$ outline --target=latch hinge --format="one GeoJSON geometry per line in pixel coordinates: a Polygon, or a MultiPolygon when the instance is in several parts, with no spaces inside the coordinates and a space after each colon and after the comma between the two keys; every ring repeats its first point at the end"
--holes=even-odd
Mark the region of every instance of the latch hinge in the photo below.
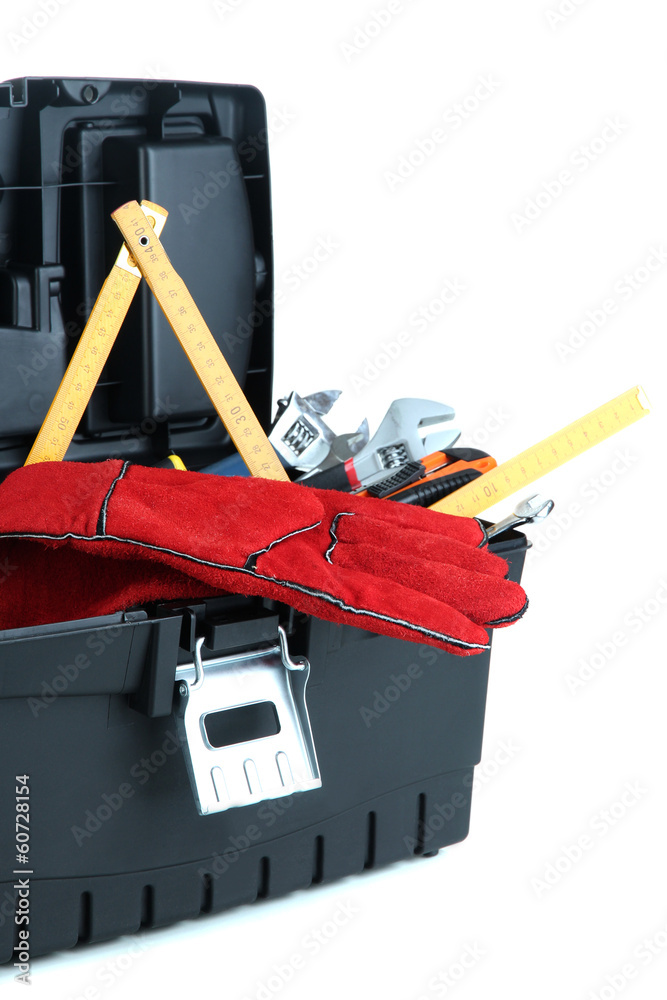
{"type": "Polygon", "coordinates": [[[291,658],[284,629],[278,626],[278,641],[275,646],[202,661],[203,638],[197,639],[192,663],[179,666],[176,672],[177,688],[176,719],[198,811],[203,815],[322,787],[306,702],[306,687],[311,666],[304,657],[291,658]]]}

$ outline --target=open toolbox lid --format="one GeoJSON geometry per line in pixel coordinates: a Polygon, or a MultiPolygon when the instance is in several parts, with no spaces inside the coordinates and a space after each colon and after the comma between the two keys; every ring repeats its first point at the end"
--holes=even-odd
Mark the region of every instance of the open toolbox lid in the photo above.
{"type": "MultiPolygon", "coordinates": [[[[266,112],[262,95],[253,87],[167,81],[29,78],[0,84],[0,479],[24,462],[66,368],[102,284],[120,249],[120,237],[109,213],[129,199],[156,201],[170,212],[162,240],[176,269],[182,276],[264,429],[270,423],[272,366],[272,243],[266,112]]],[[[226,431],[148,287],[142,282],[68,453],[68,460],[97,461],[115,457],[151,464],[174,451],[194,470],[235,451],[226,431]]]]}

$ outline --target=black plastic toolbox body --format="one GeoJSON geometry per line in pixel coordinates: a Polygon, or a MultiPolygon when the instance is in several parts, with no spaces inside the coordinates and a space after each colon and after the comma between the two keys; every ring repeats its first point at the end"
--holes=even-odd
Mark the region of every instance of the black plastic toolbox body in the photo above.
{"type": "MultiPolygon", "coordinates": [[[[0,962],[13,962],[18,901],[14,798],[16,776],[30,775],[30,951],[33,956],[280,894],[412,856],[432,853],[467,836],[473,769],[480,756],[490,654],[463,657],[312,618],[271,602],[235,596],[153,606],[102,618],[66,622],[0,633],[0,962]],[[291,653],[305,655],[312,664],[306,697],[323,787],[202,817],[197,811],[172,708],[176,666],[191,662],[195,635],[203,635],[210,654],[225,655],[275,642],[279,622],[286,629],[291,653]]],[[[163,240],[265,428],[270,420],[272,352],[272,259],[266,116],[262,97],[254,88],[169,82],[31,79],[0,85],[0,475],[23,463],[100,286],[120,247],[108,212],[130,198],[149,198],[171,211],[163,240]]],[[[138,296],[67,458],[96,461],[115,456],[151,463],[174,449],[194,470],[232,451],[229,439],[145,287],[138,296]]],[[[509,533],[493,549],[509,559],[512,579],[520,578],[527,542],[521,533],[509,533]]]]}

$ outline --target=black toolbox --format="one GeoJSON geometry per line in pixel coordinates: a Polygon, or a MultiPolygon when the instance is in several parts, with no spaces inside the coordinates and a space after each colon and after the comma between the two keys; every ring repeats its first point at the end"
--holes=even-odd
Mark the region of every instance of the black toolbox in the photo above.
{"type": "MultiPolygon", "coordinates": [[[[30,957],[282,894],[411,856],[428,855],[467,836],[474,766],[480,756],[490,654],[463,657],[313,618],[266,600],[234,596],[145,607],[102,618],[70,621],[0,632],[0,962],[13,964],[25,943],[15,916],[29,909],[30,957]],[[256,663],[281,670],[288,658],[306,657],[310,664],[304,732],[317,780],[301,792],[201,815],[184,747],[182,720],[175,716],[176,673],[191,670],[202,638],[209,660],[232,658],[257,683],[256,663]],[[29,775],[30,874],[16,861],[15,801],[29,775]],[[279,637],[286,636],[289,653],[280,650],[279,637]]],[[[0,477],[23,464],[100,287],[119,249],[118,232],[108,214],[127,199],[150,199],[171,212],[163,240],[266,430],[271,416],[272,342],[272,244],[266,113],[263,98],[254,87],[147,80],[26,79],[0,84],[0,477]]],[[[194,470],[234,451],[228,437],[145,284],[138,293],[67,458],[95,462],[112,456],[153,464],[173,450],[194,470]]],[[[511,579],[521,578],[526,538],[513,531],[492,547],[510,561],[511,579]]]]}

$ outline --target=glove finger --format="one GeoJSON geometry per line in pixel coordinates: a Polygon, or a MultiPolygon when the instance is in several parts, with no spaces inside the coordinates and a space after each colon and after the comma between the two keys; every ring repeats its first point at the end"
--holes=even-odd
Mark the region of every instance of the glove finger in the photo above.
{"type": "Polygon", "coordinates": [[[497,577],[505,577],[508,571],[507,561],[489,551],[485,548],[472,547],[467,543],[444,534],[406,528],[395,531],[388,531],[385,523],[364,515],[345,516],[341,514],[337,518],[334,530],[339,545],[354,545],[358,543],[378,548],[378,559],[408,553],[413,562],[420,563],[424,560],[466,568],[497,577]]]}
{"type": "Polygon", "coordinates": [[[529,604],[521,585],[497,576],[454,565],[444,565],[431,560],[416,560],[409,554],[390,552],[365,544],[346,545],[341,543],[333,553],[334,565],[349,568],[357,567],[375,577],[395,581],[407,589],[423,593],[455,609],[477,624],[489,627],[497,627],[511,623],[522,616],[529,604]]]}
{"type": "Polygon", "coordinates": [[[349,624],[410,641],[425,642],[459,655],[470,655],[489,650],[490,644],[486,630],[459,610],[428,594],[418,592],[399,583],[364,573],[356,565],[351,569],[337,566],[335,595],[345,594],[343,609],[356,618],[349,624]]]}
{"type": "Polygon", "coordinates": [[[475,547],[486,544],[486,531],[478,519],[443,513],[390,500],[370,497],[359,497],[334,491],[320,490],[312,491],[318,493],[319,498],[332,517],[338,512],[345,511],[363,515],[383,524],[386,531],[395,531],[399,533],[406,528],[423,532],[429,535],[436,534],[457,539],[463,543],[475,547]]]}
{"type": "Polygon", "coordinates": [[[432,597],[362,571],[325,563],[324,573],[305,546],[303,559],[295,547],[303,541],[298,535],[289,546],[279,546],[259,558],[258,567],[250,571],[196,561],[185,564],[177,554],[165,550],[159,563],[152,559],[146,547],[120,543],[79,540],[52,546],[24,540],[4,541],[2,550],[18,568],[11,580],[12,594],[0,619],[5,627],[19,627],[80,617],[84,607],[86,616],[106,614],[155,599],[199,598],[229,592],[253,594],[280,600],[308,614],[409,641],[424,642],[460,655],[480,653],[490,647],[487,632],[459,611],[432,597]],[[55,577],[69,580],[67,594],[51,585],[55,577]],[[298,583],[293,580],[295,563],[299,565],[298,583]],[[28,617],[20,617],[17,607],[27,609],[28,617]],[[21,568],[27,569],[24,580],[21,568]]]}
{"type": "Polygon", "coordinates": [[[184,562],[178,554],[169,550],[160,551],[160,563],[153,560],[146,545],[81,539],[47,546],[35,541],[4,539],[2,550],[17,569],[6,585],[1,616],[3,627],[18,627],[109,613],[153,599],[198,597],[226,592],[254,594],[283,601],[306,613],[410,641],[424,642],[460,655],[479,653],[490,647],[486,631],[455,609],[430,596],[358,570],[324,563],[324,572],[299,535],[296,539],[304,551],[293,545],[279,546],[259,558],[259,568],[251,570],[224,566],[202,560],[184,562]],[[67,592],[52,586],[53,579],[68,579],[67,592]],[[294,581],[294,565],[299,565],[299,582],[294,581]],[[31,610],[27,617],[21,616],[20,607],[31,610]]]}
{"type": "Polygon", "coordinates": [[[295,536],[289,543],[259,557],[254,571],[255,579],[251,585],[256,588],[262,580],[270,580],[285,587],[285,595],[281,598],[297,608],[324,618],[347,622],[358,627],[408,640],[425,642],[462,654],[476,653],[490,647],[486,630],[458,609],[431,595],[403,585],[391,578],[368,573],[354,560],[350,567],[312,560],[312,554],[302,536],[295,536]],[[332,606],[346,614],[332,614],[332,606]]]}

